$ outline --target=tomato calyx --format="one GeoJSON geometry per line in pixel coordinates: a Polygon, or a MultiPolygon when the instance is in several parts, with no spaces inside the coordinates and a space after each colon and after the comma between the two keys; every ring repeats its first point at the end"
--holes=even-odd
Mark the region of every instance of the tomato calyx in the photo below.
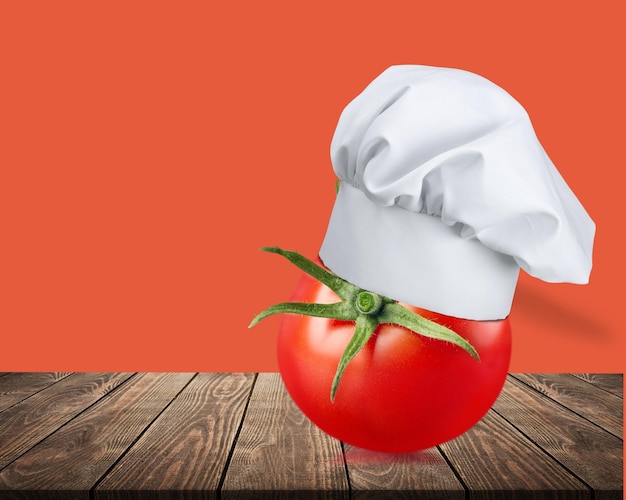
{"type": "Polygon", "coordinates": [[[258,314],[250,323],[249,328],[270,315],[286,313],[303,315],[355,322],[355,331],[341,357],[331,387],[330,398],[333,402],[344,371],[350,362],[366,344],[380,324],[387,323],[402,326],[416,334],[452,343],[462,348],[475,359],[479,361],[479,355],[470,343],[451,329],[423,317],[392,299],[358,287],[327,270],[296,252],[284,250],[277,247],[265,247],[260,250],[283,256],[296,266],[334,291],[343,300],[337,303],[327,304],[296,302],[286,302],[273,305],[258,314]]]}
{"type": "Polygon", "coordinates": [[[376,315],[384,305],[383,298],[379,295],[365,290],[358,293],[357,298],[356,297],[355,305],[359,313],[367,315],[376,315]]]}

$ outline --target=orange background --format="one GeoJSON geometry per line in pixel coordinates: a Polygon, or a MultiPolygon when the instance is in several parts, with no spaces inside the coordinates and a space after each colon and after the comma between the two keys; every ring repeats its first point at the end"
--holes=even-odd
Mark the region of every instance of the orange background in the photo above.
{"type": "Polygon", "coordinates": [[[522,275],[511,316],[514,333],[513,371],[624,371],[623,295],[623,151],[626,83],[622,69],[625,41],[620,2],[602,2],[599,8],[565,2],[526,2],[513,7],[501,2],[234,2],[2,2],[0,9],[0,370],[117,370],[276,371],[275,340],[280,318],[271,318],[248,331],[248,321],[267,305],[287,299],[300,273],[278,257],[258,252],[259,246],[278,245],[315,257],[323,238],[334,197],[334,177],[329,160],[329,144],[341,109],[389,65],[404,63],[457,67],[481,74],[506,89],[526,107],[546,150],[598,226],[590,285],[547,284],[522,275]]]}

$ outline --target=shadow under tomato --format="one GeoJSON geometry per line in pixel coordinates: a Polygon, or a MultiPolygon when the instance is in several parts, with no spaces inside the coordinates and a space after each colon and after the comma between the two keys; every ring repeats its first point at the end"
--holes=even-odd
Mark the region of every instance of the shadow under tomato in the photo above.
{"type": "Polygon", "coordinates": [[[338,456],[334,459],[339,462],[344,460],[348,463],[356,465],[368,465],[373,464],[388,465],[411,464],[434,465],[445,464],[443,457],[437,452],[436,448],[432,448],[408,453],[389,453],[373,451],[352,446],[346,444],[343,456],[338,456]]]}

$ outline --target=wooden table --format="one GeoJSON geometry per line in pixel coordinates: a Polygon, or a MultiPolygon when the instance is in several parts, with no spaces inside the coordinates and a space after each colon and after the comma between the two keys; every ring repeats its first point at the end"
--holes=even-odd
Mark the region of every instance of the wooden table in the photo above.
{"type": "Polygon", "coordinates": [[[623,485],[623,375],[601,374],[510,374],[503,392],[488,414],[470,431],[451,442],[418,453],[395,455],[367,452],[332,439],[312,425],[292,403],[276,373],[1,373],[0,378],[0,498],[83,498],[87,499],[158,498],[431,498],[435,499],[496,498],[622,499],[623,485]]]}

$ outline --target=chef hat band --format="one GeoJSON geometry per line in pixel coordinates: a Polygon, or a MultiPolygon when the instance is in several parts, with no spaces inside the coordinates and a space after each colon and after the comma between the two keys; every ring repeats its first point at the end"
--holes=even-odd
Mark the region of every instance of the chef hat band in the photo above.
{"type": "Polygon", "coordinates": [[[330,260],[332,269],[339,269],[343,278],[361,287],[423,308],[458,317],[471,318],[477,315],[492,318],[505,317],[510,309],[519,269],[514,259],[485,247],[476,240],[460,238],[458,227],[443,225],[436,217],[408,211],[397,206],[384,207],[371,201],[359,190],[344,182],[338,194],[321,255],[325,264],[330,260]],[[370,250],[360,252],[360,247],[370,250]]]}
{"type": "Polygon", "coordinates": [[[416,306],[457,317],[482,320],[505,318],[509,314],[520,267],[544,281],[587,282],[590,271],[595,226],[539,144],[525,110],[506,92],[484,78],[465,71],[421,66],[393,66],[379,76],[342,112],[331,146],[332,167],[342,181],[320,254],[323,263],[341,277],[361,287],[416,306]]]}

